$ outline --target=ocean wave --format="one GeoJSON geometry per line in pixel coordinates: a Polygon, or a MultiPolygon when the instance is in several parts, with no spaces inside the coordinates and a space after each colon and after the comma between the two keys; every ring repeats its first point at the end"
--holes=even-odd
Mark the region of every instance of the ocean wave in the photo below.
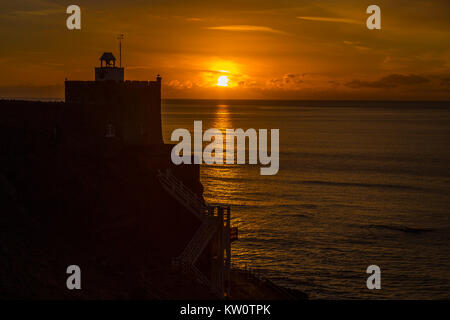
{"type": "Polygon", "coordinates": [[[297,213],[299,214],[286,214],[282,213],[278,215],[281,215],[279,216],[287,217],[302,218],[309,218],[311,217],[305,214],[297,213]]]}
{"type": "Polygon", "coordinates": [[[368,225],[367,228],[384,229],[395,231],[398,231],[406,233],[412,233],[417,234],[426,232],[430,232],[434,231],[433,229],[425,228],[415,228],[404,226],[384,225],[368,225]]]}
{"type": "Polygon", "coordinates": [[[366,183],[344,182],[325,181],[311,180],[307,180],[305,181],[301,181],[298,183],[305,184],[321,185],[330,186],[356,187],[379,188],[395,189],[414,190],[423,190],[423,188],[412,186],[403,185],[389,184],[382,184],[366,183]]]}

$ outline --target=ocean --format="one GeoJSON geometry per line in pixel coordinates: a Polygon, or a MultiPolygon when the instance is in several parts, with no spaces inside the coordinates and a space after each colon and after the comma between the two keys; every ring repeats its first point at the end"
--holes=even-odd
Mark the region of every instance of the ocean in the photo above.
{"type": "Polygon", "coordinates": [[[232,244],[233,265],[251,269],[281,285],[305,291],[312,299],[450,299],[450,103],[428,102],[260,101],[167,100],[163,102],[163,131],[165,142],[169,143],[171,132],[178,127],[192,130],[194,120],[202,120],[204,128],[280,129],[280,170],[275,176],[260,176],[260,165],[201,165],[201,180],[205,188],[205,198],[209,204],[231,205],[232,224],[239,227],[239,240],[232,244]],[[369,290],[366,286],[368,265],[378,265],[381,270],[381,290],[369,290]]]}

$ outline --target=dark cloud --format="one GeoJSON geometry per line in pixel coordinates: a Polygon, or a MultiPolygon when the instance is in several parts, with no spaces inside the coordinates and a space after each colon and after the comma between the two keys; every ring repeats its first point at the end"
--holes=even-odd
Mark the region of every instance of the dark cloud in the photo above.
{"type": "Polygon", "coordinates": [[[303,80],[301,80],[301,76],[297,75],[298,74],[294,74],[288,73],[290,74],[285,74],[283,78],[284,83],[289,84],[289,83],[293,83],[298,84],[303,83],[303,80]]]}
{"type": "Polygon", "coordinates": [[[269,83],[268,81],[268,86],[271,88],[280,88],[289,89],[298,89],[303,82],[304,84],[303,76],[298,74],[288,73],[281,76],[283,77],[270,79],[269,83]]]}
{"type": "Polygon", "coordinates": [[[429,82],[429,79],[419,75],[409,74],[411,75],[392,74],[375,81],[371,81],[355,80],[348,82],[345,85],[351,88],[357,89],[360,88],[394,88],[398,86],[405,86],[423,84],[429,82]]]}
{"type": "Polygon", "coordinates": [[[340,82],[338,81],[333,80],[329,80],[328,82],[332,88],[336,88],[340,86],[340,82]]]}

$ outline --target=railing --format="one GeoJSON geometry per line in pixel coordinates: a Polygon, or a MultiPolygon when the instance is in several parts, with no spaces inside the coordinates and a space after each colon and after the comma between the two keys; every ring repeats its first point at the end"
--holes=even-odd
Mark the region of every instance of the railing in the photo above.
{"type": "Polygon", "coordinates": [[[197,267],[193,265],[191,268],[191,270],[193,273],[197,278],[199,282],[205,285],[210,287],[213,293],[217,295],[219,298],[223,298],[224,294],[224,293],[217,288],[211,285],[211,283],[207,277],[201,272],[199,271],[197,267]]]}
{"type": "Polygon", "coordinates": [[[180,260],[189,262],[193,263],[197,260],[201,253],[205,248],[209,240],[210,240],[217,228],[217,221],[210,217],[205,217],[205,219],[194,236],[188,244],[180,256],[180,260]]]}
{"type": "Polygon", "coordinates": [[[159,179],[164,188],[170,193],[196,216],[201,219],[209,212],[209,208],[199,196],[188,188],[167,169],[166,171],[159,171],[158,174],[159,179]]]}
{"type": "Polygon", "coordinates": [[[213,208],[206,205],[202,199],[188,188],[168,170],[158,172],[158,177],[164,189],[168,191],[171,195],[191,212],[202,222],[196,233],[179,256],[172,261],[175,266],[180,266],[186,271],[188,270],[192,272],[198,281],[208,286],[214,291],[223,297],[223,292],[221,293],[214,287],[206,276],[198,270],[194,264],[201,254],[213,236],[218,227],[218,223],[217,219],[213,217],[213,208]]]}

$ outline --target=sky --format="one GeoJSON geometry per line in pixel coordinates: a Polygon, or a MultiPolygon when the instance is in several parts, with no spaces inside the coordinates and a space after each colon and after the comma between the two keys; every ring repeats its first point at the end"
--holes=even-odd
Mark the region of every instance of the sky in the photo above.
{"type": "Polygon", "coordinates": [[[123,62],[126,80],[154,80],[158,72],[163,77],[163,98],[251,99],[410,100],[450,100],[450,4],[449,0],[419,1],[308,0],[230,0],[226,1],[174,0],[74,0],[70,2],[59,0],[17,0],[1,2],[0,7],[0,98],[64,98],[64,80],[94,80],[94,67],[99,65],[99,58],[104,51],[111,51],[118,57],[118,34],[124,34],[123,47],[123,62]],[[68,30],[66,26],[66,7],[72,3],[81,7],[81,30],[68,30]],[[374,3],[381,8],[381,30],[369,30],[366,26],[366,8],[374,3]]]}

